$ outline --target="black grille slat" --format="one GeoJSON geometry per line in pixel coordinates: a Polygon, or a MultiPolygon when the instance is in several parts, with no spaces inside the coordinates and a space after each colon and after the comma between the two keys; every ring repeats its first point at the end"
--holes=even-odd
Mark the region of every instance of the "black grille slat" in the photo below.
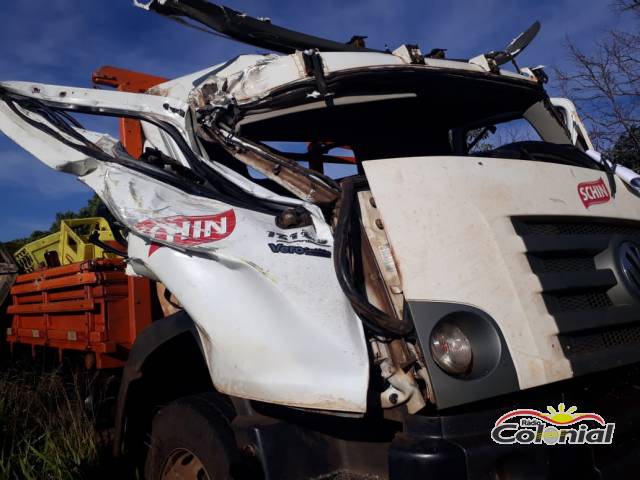
{"type": "Polygon", "coordinates": [[[612,235],[633,233],[640,236],[640,224],[626,223],[622,225],[609,220],[596,220],[589,218],[574,218],[554,217],[545,219],[539,217],[527,218],[520,217],[513,219],[514,228],[524,241],[531,270],[540,280],[544,301],[551,314],[556,314],[573,311],[586,311],[609,308],[614,305],[606,292],[617,284],[616,275],[609,269],[597,269],[595,257],[609,248],[612,235]]]}
{"type": "Polygon", "coordinates": [[[635,236],[640,236],[640,226],[630,224],[624,225],[613,222],[627,222],[623,220],[611,220],[599,221],[595,219],[586,218],[568,222],[536,220],[531,220],[517,221],[516,230],[519,235],[523,236],[527,235],[540,236],[559,236],[563,235],[572,236],[576,235],[595,236],[602,235],[610,237],[614,235],[635,236]]]}
{"type": "Polygon", "coordinates": [[[586,293],[543,294],[543,298],[550,312],[554,315],[566,312],[579,312],[603,309],[614,305],[605,292],[588,292],[586,293]]]}
{"type": "Polygon", "coordinates": [[[550,253],[571,255],[574,254],[580,254],[585,255],[589,254],[594,255],[606,249],[609,244],[609,237],[600,235],[594,236],[578,235],[574,236],[566,235],[561,235],[556,237],[544,236],[524,236],[522,237],[527,247],[527,251],[531,253],[550,253]]]}
{"type": "MultiPolygon", "coordinates": [[[[618,284],[616,274],[609,268],[615,268],[614,246],[624,242],[640,243],[640,222],[615,219],[583,217],[517,217],[512,219],[515,231],[522,239],[526,247],[526,253],[532,272],[538,276],[542,289],[542,297],[550,314],[554,316],[559,330],[558,339],[575,372],[584,372],[602,369],[640,360],[640,304],[612,292],[624,287],[618,284]],[[603,254],[608,260],[595,262],[603,254]]],[[[640,280],[631,271],[628,282],[635,283],[640,289],[640,280]]],[[[639,271],[638,256],[626,260],[639,271]]]]}
{"type": "Polygon", "coordinates": [[[607,346],[607,343],[601,343],[601,348],[574,354],[564,353],[570,361],[574,375],[585,374],[614,368],[638,362],[638,348],[637,335],[632,335],[634,341],[613,346],[607,346]]]}
{"type": "Polygon", "coordinates": [[[589,373],[596,371],[619,367],[628,364],[638,362],[638,346],[640,342],[640,325],[636,324],[612,329],[607,331],[584,334],[577,336],[559,336],[566,357],[570,360],[574,374],[589,373]]]}
{"type": "Polygon", "coordinates": [[[589,290],[600,290],[612,287],[616,285],[617,281],[615,276],[611,270],[587,270],[579,272],[572,271],[559,273],[538,273],[537,275],[540,280],[545,292],[555,292],[564,291],[571,292],[589,290]]]}
{"type": "Polygon", "coordinates": [[[640,325],[632,325],[628,326],[623,326],[602,331],[579,335],[562,335],[563,346],[567,356],[570,357],[591,354],[598,351],[628,345],[632,345],[640,343],[640,325]]]}
{"type": "Polygon", "coordinates": [[[554,257],[548,258],[541,255],[529,254],[530,261],[538,264],[534,271],[541,271],[539,272],[552,273],[570,272],[595,270],[595,262],[592,256],[570,256],[555,258],[554,257]]]}
{"type": "Polygon", "coordinates": [[[604,309],[604,311],[596,309],[588,311],[569,311],[555,314],[554,316],[560,330],[565,335],[579,334],[602,329],[603,319],[605,320],[608,327],[616,327],[636,323],[640,323],[640,312],[637,307],[625,305],[627,306],[614,306],[604,309]]]}

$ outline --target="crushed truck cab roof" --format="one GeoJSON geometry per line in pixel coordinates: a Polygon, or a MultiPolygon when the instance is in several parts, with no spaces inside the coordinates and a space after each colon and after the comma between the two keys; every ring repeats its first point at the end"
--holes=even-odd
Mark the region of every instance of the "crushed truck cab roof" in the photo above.
{"type": "MultiPolygon", "coordinates": [[[[370,50],[357,43],[342,44],[293,32],[199,0],[153,0],[141,6],[163,14],[189,18],[231,37],[274,50],[279,54],[246,55],[152,87],[142,94],[20,82],[0,82],[0,129],[52,168],[71,173],[94,189],[128,233],[128,273],[162,282],[177,298],[196,326],[214,386],[221,392],[238,397],[305,408],[361,414],[367,411],[372,364],[381,376],[378,400],[385,410],[406,403],[409,413],[419,412],[428,402],[445,408],[571,377],[571,364],[559,346],[558,327],[551,314],[539,314],[545,308],[528,269],[527,292],[516,286],[524,264],[525,246],[514,232],[508,216],[550,215],[555,210],[567,216],[586,216],[571,179],[595,182],[614,197],[624,181],[631,188],[637,179],[585,149],[591,144],[579,122],[569,130],[563,119],[577,118],[573,104],[562,101],[560,112],[544,90],[544,70],[520,68],[515,60],[541,27],[536,23],[502,50],[481,54],[469,60],[447,60],[440,51],[425,56],[416,45],[404,45],[391,52],[370,50]],[[494,341],[488,360],[466,380],[449,374],[429,356],[433,324],[444,303],[481,317],[494,341]],[[108,134],[84,129],[75,113],[109,116],[139,122],[145,141],[133,153],[108,134]],[[539,139],[478,146],[500,126],[512,122],[525,123],[539,139]],[[553,185],[554,199],[544,197],[544,184],[553,185]],[[351,167],[349,174],[336,174],[336,167],[351,167]],[[472,282],[464,278],[470,270],[477,273],[472,282]],[[515,71],[500,68],[511,61],[515,71]],[[523,310],[522,298],[533,308],[523,310]]],[[[600,207],[616,223],[638,215],[631,193],[625,191],[614,206],[600,207]]],[[[479,356],[488,349],[475,345],[479,356]]]]}
{"type": "MultiPolygon", "coordinates": [[[[227,82],[226,92],[240,104],[253,102],[263,98],[275,90],[292,86],[296,83],[308,81],[315,73],[309,70],[305,58],[310,55],[301,51],[290,55],[242,55],[230,61],[170,81],[152,88],[149,92],[184,99],[191,89],[200,87],[213,80],[227,82]]],[[[435,59],[425,59],[424,64],[415,65],[403,52],[390,53],[325,52],[321,54],[322,74],[328,76],[359,71],[377,71],[384,70],[399,74],[415,71],[428,71],[445,73],[476,74],[490,78],[500,77],[520,82],[524,85],[535,86],[539,81],[534,75],[526,76],[505,70],[495,73],[479,65],[466,62],[435,59]]]]}

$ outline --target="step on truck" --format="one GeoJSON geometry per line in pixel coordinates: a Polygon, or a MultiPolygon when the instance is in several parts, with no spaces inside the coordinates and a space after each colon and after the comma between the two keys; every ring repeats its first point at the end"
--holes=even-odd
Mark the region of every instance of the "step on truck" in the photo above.
{"type": "Polygon", "coordinates": [[[537,22],[503,49],[465,59],[448,59],[443,48],[423,53],[417,45],[402,45],[394,51],[369,49],[361,36],[343,44],[290,30],[202,0],[151,0],[138,6],[274,53],[245,55],[174,80],[152,79],[135,89],[101,90],[23,82],[0,82],[0,130],[52,168],[74,175],[97,193],[126,233],[126,273],[161,283],[170,295],[173,314],[152,321],[136,338],[123,371],[116,414],[115,455],[131,459],[148,479],[449,478],[630,478],[639,464],[640,258],[640,178],[596,153],[571,101],[547,96],[544,68],[524,68],[516,58],[540,30],[537,22]],[[123,141],[83,127],[73,113],[122,118],[123,141]]]}

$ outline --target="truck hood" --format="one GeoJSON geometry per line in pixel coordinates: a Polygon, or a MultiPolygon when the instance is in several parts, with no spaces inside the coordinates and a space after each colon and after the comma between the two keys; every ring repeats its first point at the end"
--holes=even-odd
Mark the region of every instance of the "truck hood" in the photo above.
{"type": "Polygon", "coordinates": [[[529,161],[462,157],[392,158],[363,163],[402,279],[402,287],[427,359],[438,406],[445,407],[516,390],[529,388],[638,360],[640,349],[629,349],[634,321],[640,320],[637,287],[625,278],[624,261],[619,252],[626,245],[634,245],[640,233],[640,202],[622,182],[598,170],[529,161]],[[500,340],[495,348],[507,350],[476,378],[464,379],[449,377],[428,359],[430,330],[440,319],[456,310],[481,312],[498,330],[500,340]]]}

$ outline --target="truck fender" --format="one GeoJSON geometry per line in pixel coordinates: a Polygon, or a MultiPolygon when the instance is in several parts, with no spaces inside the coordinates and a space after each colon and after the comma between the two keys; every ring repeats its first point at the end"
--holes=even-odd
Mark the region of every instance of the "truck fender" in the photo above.
{"type": "MultiPolygon", "coordinates": [[[[130,424],[128,417],[134,413],[138,416],[135,406],[141,399],[131,398],[136,396],[133,387],[143,380],[145,371],[156,358],[165,356],[162,351],[167,349],[171,343],[190,346],[195,348],[181,348],[186,355],[201,357],[202,365],[207,371],[207,379],[211,389],[213,389],[204,358],[203,348],[195,324],[185,311],[180,311],[172,315],[154,322],[142,331],[137,337],[133,345],[123,372],[117,401],[113,450],[115,456],[119,456],[123,453],[130,424]]],[[[149,395],[148,401],[153,401],[155,406],[159,403],[152,398],[152,392],[145,392],[141,397],[149,395]]],[[[172,387],[167,384],[167,391],[172,387]]],[[[152,412],[145,412],[151,416],[152,412]]],[[[172,362],[174,359],[165,359],[172,362]]]]}

